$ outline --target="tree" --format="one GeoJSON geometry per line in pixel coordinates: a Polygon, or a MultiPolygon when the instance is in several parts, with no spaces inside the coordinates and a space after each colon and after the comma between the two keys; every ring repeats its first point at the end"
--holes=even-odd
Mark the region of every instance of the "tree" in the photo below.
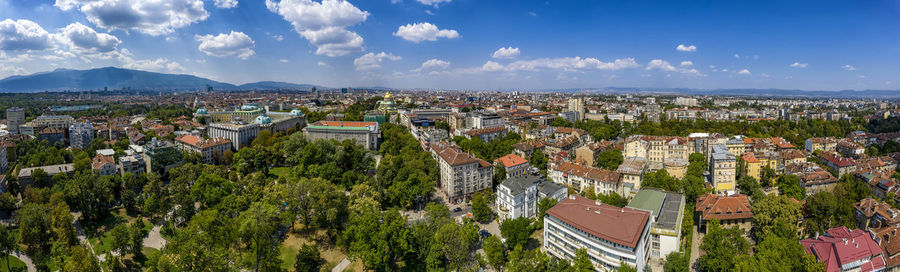
{"type": "Polygon", "coordinates": [[[690,269],[690,263],[689,256],[687,256],[682,252],[673,252],[667,255],[662,269],[666,272],[688,272],[690,269]]]}
{"type": "Polygon", "coordinates": [[[615,206],[618,207],[623,207],[627,205],[627,199],[624,197],[615,192],[612,192],[608,194],[597,194],[597,197],[602,203],[615,206]]]}
{"type": "Polygon", "coordinates": [[[573,260],[573,272],[590,272],[594,271],[594,267],[589,257],[585,248],[579,248],[576,252],[575,257],[573,260]]]}
{"type": "Polygon", "coordinates": [[[598,154],[595,165],[596,167],[605,169],[614,170],[618,168],[618,167],[624,160],[622,153],[616,149],[612,149],[603,151],[598,154]]]}
{"type": "Polygon", "coordinates": [[[435,233],[434,238],[431,244],[432,251],[440,255],[447,269],[451,271],[458,271],[463,270],[471,264],[473,260],[472,250],[478,239],[477,232],[477,227],[471,222],[464,225],[460,225],[453,222],[448,222],[439,227],[435,233]]]}
{"type": "Polygon", "coordinates": [[[762,167],[760,175],[760,181],[763,187],[768,187],[766,188],[773,186],[772,181],[776,176],[777,175],[775,169],[772,168],[767,165],[766,165],[762,167]]]}
{"type": "Polygon", "coordinates": [[[75,245],[77,242],[74,225],[72,223],[74,219],[70,212],[70,209],[66,202],[62,193],[56,193],[51,196],[50,202],[51,212],[51,219],[52,231],[56,240],[62,243],[67,248],[75,245]]]}
{"type": "Polygon", "coordinates": [[[97,272],[101,271],[100,266],[95,256],[93,256],[89,250],[81,246],[73,246],[70,251],[71,252],[69,258],[67,258],[65,262],[63,271],[74,271],[93,272],[97,272]]]}
{"type": "Polygon", "coordinates": [[[253,254],[255,271],[269,271],[271,267],[279,267],[278,251],[279,241],[275,235],[276,231],[281,225],[280,216],[276,207],[267,203],[253,202],[247,210],[240,215],[239,228],[240,237],[244,244],[248,246],[253,254]]]}
{"type": "Polygon", "coordinates": [[[689,155],[689,163],[687,173],[688,176],[702,177],[704,171],[707,171],[708,167],[708,163],[704,154],[700,153],[693,153],[689,155]]]}
{"type": "Polygon", "coordinates": [[[518,218],[505,220],[501,223],[500,228],[502,236],[506,239],[507,246],[510,248],[514,248],[519,245],[525,246],[532,232],[530,219],[523,217],[518,218]]]}
{"type": "Polygon", "coordinates": [[[344,241],[348,246],[348,252],[351,257],[360,259],[366,268],[378,271],[396,270],[396,263],[409,248],[409,230],[406,226],[406,218],[400,215],[399,210],[392,209],[384,212],[378,211],[365,211],[364,213],[351,215],[346,229],[342,232],[344,241]]]}
{"type": "Polygon", "coordinates": [[[729,229],[722,228],[717,220],[711,220],[707,225],[707,231],[699,248],[707,253],[698,259],[698,268],[702,271],[711,271],[715,272],[724,271],[732,271],[735,264],[735,258],[740,255],[747,253],[750,247],[749,243],[743,236],[743,231],[737,227],[733,227],[729,229]]]}
{"type": "Polygon", "coordinates": [[[131,236],[128,227],[124,224],[118,224],[110,230],[111,242],[111,250],[118,252],[121,256],[131,252],[131,236]]]}
{"type": "Polygon", "coordinates": [[[627,264],[623,261],[624,262],[621,262],[617,270],[615,271],[620,272],[637,272],[637,269],[627,264]]]}
{"type": "Polygon", "coordinates": [[[109,208],[112,201],[113,188],[116,187],[115,176],[107,176],[101,177],[91,171],[86,173],[77,173],[70,181],[65,184],[65,190],[68,200],[75,205],[75,210],[81,212],[85,219],[96,222],[105,217],[109,214],[109,208]]]}
{"type": "Polygon", "coordinates": [[[27,204],[17,213],[19,218],[19,243],[24,244],[27,248],[28,254],[38,254],[44,252],[50,244],[51,230],[51,221],[49,209],[42,205],[31,203],[27,204]]]}
{"type": "Polygon", "coordinates": [[[299,272],[319,272],[324,260],[321,256],[317,246],[310,244],[304,244],[299,250],[296,257],[296,261],[294,267],[294,271],[299,272]]]}
{"type": "Polygon", "coordinates": [[[752,220],[753,232],[758,242],[771,235],[775,235],[787,238],[793,238],[797,236],[797,224],[801,217],[801,208],[799,202],[786,196],[778,196],[770,195],[759,201],[753,205],[754,216],[752,220]]]}
{"type": "Polygon", "coordinates": [[[538,217],[537,217],[540,222],[543,222],[544,215],[545,215],[547,210],[548,210],[557,204],[557,199],[547,197],[549,198],[541,198],[538,203],[538,217]]]}
{"type": "Polygon", "coordinates": [[[499,184],[506,179],[506,169],[502,164],[498,164],[494,166],[494,171],[492,182],[493,180],[493,186],[495,187],[499,184]]]}
{"type": "Polygon", "coordinates": [[[6,226],[0,226],[0,253],[6,254],[7,271],[12,271],[9,266],[10,262],[10,256],[17,248],[17,244],[15,240],[15,237],[11,230],[6,226]]]}
{"type": "Polygon", "coordinates": [[[737,180],[737,185],[741,193],[745,194],[750,196],[753,201],[757,201],[766,195],[761,191],[759,182],[755,178],[748,176],[744,176],[737,180]]]}
{"type": "Polygon", "coordinates": [[[804,227],[805,233],[824,233],[825,231],[834,227],[841,226],[855,227],[853,216],[853,202],[846,198],[846,193],[841,184],[838,184],[832,192],[819,192],[807,198],[804,208],[806,217],[803,223],[804,227]]]}
{"type": "Polygon", "coordinates": [[[486,191],[482,191],[474,194],[472,201],[472,207],[473,215],[475,220],[481,222],[486,222],[490,220],[492,212],[490,205],[491,200],[492,196],[490,192],[486,191]]]}
{"type": "Polygon", "coordinates": [[[529,250],[524,250],[522,245],[517,245],[510,251],[508,261],[506,265],[506,271],[515,272],[544,271],[548,270],[547,267],[550,263],[548,256],[537,249],[529,250]]]}
{"type": "Polygon", "coordinates": [[[805,195],[805,188],[800,185],[799,178],[795,175],[782,175],[778,180],[777,186],[780,194],[797,199],[803,199],[805,195]]]}
{"type": "Polygon", "coordinates": [[[506,251],[503,244],[500,239],[496,236],[489,236],[483,240],[482,248],[483,248],[488,261],[496,270],[500,270],[502,265],[506,262],[506,251]]]}
{"type": "Polygon", "coordinates": [[[757,247],[754,255],[741,255],[736,260],[735,271],[789,271],[812,272],[824,272],[824,264],[817,261],[813,255],[807,254],[802,246],[797,239],[774,236],[766,237],[757,247]]]}
{"type": "Polygon", "coordinates": [[[546,171],[547,169],[547,162],[548,160],[541,150],[536,150],[531,154],[530,161],[531,165],[541,170],[546,171]]]}

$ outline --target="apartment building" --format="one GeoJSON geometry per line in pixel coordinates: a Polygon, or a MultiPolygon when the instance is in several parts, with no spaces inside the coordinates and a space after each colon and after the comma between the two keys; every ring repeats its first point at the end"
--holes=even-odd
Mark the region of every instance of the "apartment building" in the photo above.
{"type": "Polygon", "coordinates": [[[614,193],[623,194],[622,189],[622,184],[620,180],[620,174],[615,171],[597,168],[565,161],[551,163],[548,168],[548,176],[550,180],[557,184],[572,187],[581,192],[592,187],[595,193],[609,194],[614,193]]]}
{"type": "Polygon", "coordinates": [[[440,186],[442,193],[446,196],[450,203],[459,203],[470,197],[473,193],[491,188],[493,173],[493,166],[489,163],[470,154],[464,152],[460,149],[447,143],[430,144],[432,155],[438,161],[440,172],[440,186]]]}
{"type": "Polygon", "coordinates": [[[627,206],[632,208],[649,211],[651,212],[650,245],[650,258],[663,259],[670,253],[679,251],[681,243],[681,228],[685,205],[685,199],[682,194],[666,192],[659,189],[652,188],[640,190],[631,200],[627,206]]]}
{"type": "Polygon", "coordinates": [[[842,226],[825,231],[825,235],[818,236],[800,241],[807,254],[813,255],[818,261],[824,264],[826,272],[853,271],[881,271],[885,269],[886,265],[884,253],[869,232],[860,229],[850,230],[846,227],[842,226]]]}
{"type": "Polygon", "coordinates": [[[641,188],[642,178],[647,169],[647,162],[644,158],[628,157],[619,166],[616,171],[621,175],[621,180],[623,188],[623,193],[627,195],[640,189],[641,188]]]}
{"type": "Polygon", "coordinates": [[[530,167],[529,161],[515,154],[509,154],[494,160],[494,164],[503,167],[506,173],[506,178],[510,178],[516,176],[520,176],[525,175],[526,170],[530,167]]]}
{"type": "Polygon", "coordinates": [[[231,150],[232,145],[231,140],[223,138],[217,138],[205,139],[192,135],[182,135],[184,136],[177,137],[175,142],[178,148],[183,151],[200,154],[202,163],[207,164],[219,164],[225,162],[225,152],[231,150]]]}
{"type": "Polygon", "coordinates": [[[92,163],[92,170],[97,173],[101,176],[113,175],[117,174],[118,170],[113,157],[109,156],[100,155],[98,154],[93,158],[92,163]]]}
{"type": "Polygon", "coordinates": [[[714,219],[719,220],[721,226],[728,228],[735,226],[749,233],[751,226],[751,221],[753,217],[752,205],[748,196],[740,194],[725,196],[714,194],[706,194],[697,198],[695,208],[695,220],[698,224],[699,230],[705,232],[707,223],[714,219]]]}
{"type": "Polygon", "coordinates": [[[729,193],[734,191],[736,187],[736,159],[728,150],[724,144],[713,145],[710,163],[710,182],[717,193],[729,193]]]}
{"type": "Polygon", "coordinates": [[[650,220],[651,212],[627,207],[621,208],[605,204],[576,195],[571,195],[552,208],[548,210],[544,218],[543,249],[547,254],[569,261],[573,260],[578,249],[585,248],[596,271],[615,271],[623,264],[633,267],[640,271],[644,271],[650,256],[650,220]]]}
{"type": "Polygon", "coordinates": [[[120,157],[118,163],[118,172],[123,175],[126,173],[131,173],[135,175],[139,175],[147,172],[147,165],[143,158],[143,156],[139,154],[131,155],[120,157]]]}
{"type": "Polygon", "coordinates": [[[94,137],[94,132],[93,127],[91,123],[86,121],[87,122],[80,122],[74,123],[69,126],[69,143],[70,147],[75,148],[81,149],[83,150],[89,148],[94,137]]]}
{"type": "Polygon", "coordinates": [[[564,187],[550,182],[546,182],[541,176],[533,175],[524,175],[509,178],[502,182],[497,188],[497,196],[495,200],[500,221],[509,219],[513,219],[521,217],[532,218],[536,216],[538,212],[538,204],[541,199],[546,198],[551,198],[556,199],[557,203],[565,198],[568,190],[564,187]]]}
{"type": "Polygon", "coordinates": [[[16,107],[6,108],[7,130],[13,135],[20,134],[19,126],[25,124],[25,113],[24,109],[16,107]]]}

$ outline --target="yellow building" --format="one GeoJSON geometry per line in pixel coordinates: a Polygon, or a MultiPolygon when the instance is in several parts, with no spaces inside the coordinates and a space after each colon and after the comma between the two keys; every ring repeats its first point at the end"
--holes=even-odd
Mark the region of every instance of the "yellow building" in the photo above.
{"type": "Polygon", "coordinates": [[[774,170],[779,169],[780,161],[776,155],[772,153],[763,153],[757,154],[753,152],[748,152],[742,155],[742,159],[745,165],[744,170],[746,176],[753,177],[758,180],[761,180],[761,175],[764,167],[768,167],[774,170]]]}

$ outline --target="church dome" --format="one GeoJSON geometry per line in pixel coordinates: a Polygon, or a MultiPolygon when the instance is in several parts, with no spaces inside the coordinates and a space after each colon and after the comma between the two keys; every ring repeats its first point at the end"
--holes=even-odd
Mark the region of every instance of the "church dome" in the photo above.
{"type": "Polygon", "coordinates": [[[266,115],[260,115],[256,117],[254,122],[257,124],[261,125],[265,125],[270,123],[272,122],[271,118],[266,115]]]}
{"type": "Polygon", "coordinates": [[[194,114],[200,115],[204,115],[208,114],[208,113],[207,109],[200,107],[202,108],[197,109],[196,113],[194,114]]]}

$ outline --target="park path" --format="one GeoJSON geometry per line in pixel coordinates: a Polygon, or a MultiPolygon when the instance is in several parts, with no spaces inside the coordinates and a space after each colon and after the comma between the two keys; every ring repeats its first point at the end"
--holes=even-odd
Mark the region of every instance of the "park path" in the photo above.
{"type": "Polygon", "coordinates": [[[162,237],[160,232],[162,225],[155,225],[144,239],[142,243],[144,247],[148,247],[160,250],[166,245],[167,241],[162,237]]]}
{"type": "Polygon", "coordinates": [[[691,253],[689,265],[692,271],[697,271],[696,267],[697,263],[696,263],[700,256],[700,251],[699,247],[702,240],[698,232],[697,226],[693,226],[691,253]]]}
{"type": "Polygon", "coordinates": [[[332,270],[332,272],[341,272],[345,270],[351,263],[347,258],[343,258],[332,270]]]}
{"type": "Polygon", "coordinates": [[[33,260],[25,254],[17,250],[16,250],[12,256],[16,257],[17,258],[23,262],[26,266],[28,272],[37,272],[36,266],[34,264],[33,260]]]}
{"type": "MultiPolygon", "coordinates": [[[[84,231],[80,223],[79,219],[81,215],[80,213],[72,213],[74,220],[73,224],[76,229],[76,237],[81,244],[86,245],[93,255],[97,256],[98,262],[102,264],[105,260],[105,255],[98,255],[95,251],[92,245],[88,240],[84,231]]],[[[101,272],[105,272],[101,264],[100,268],[101,272]]]]}

